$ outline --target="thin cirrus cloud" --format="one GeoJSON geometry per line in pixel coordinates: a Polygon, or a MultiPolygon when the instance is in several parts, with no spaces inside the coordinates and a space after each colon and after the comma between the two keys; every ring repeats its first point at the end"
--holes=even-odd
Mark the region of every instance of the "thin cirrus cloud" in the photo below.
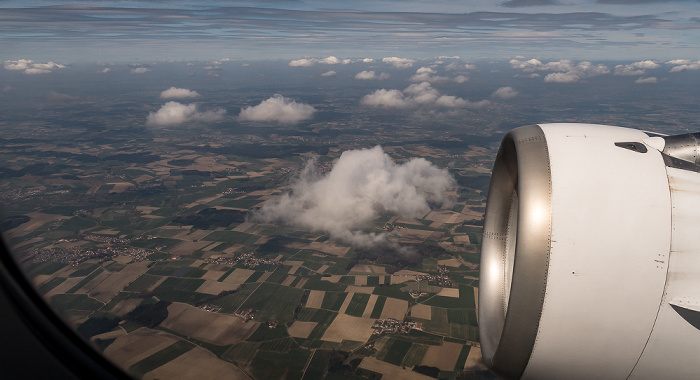
{"type": "Polygon", "coordinates": [[[370,94],[364,96],[361,100],[361,104],[366,106],[392,108],[427,107],[458,108],[482,108],[492,104],[487,100],[483,100],[474,102],[461,98],[450,95],[443,95],[426,81],[418,84],[412,84],[402,91],[395,89],[380,89],[370,94]]]}
{"type": "Polygon", "coordinates": [[[62,69],[67,66],[60,64],[52,62],[43,63],[35,62],[29,59],[21,59],[17,60],[5,60],[3,67],[8,70],[16,71],[20,71],[24,73],[29,75],[38,74],[47,74],[57,69],[62,69]]]}
{"type": "MultiPolygon", "coordinates": [[[[81,4],[22,7],[4,6],[1,13],[0,31],[5,33],[9,42],[2,51],[6,55],[25,54],[26,46],[54,60],[85,60],[96,56],[111,60],[172,58],[172,51],[180,51],[184,59],[205,59],[218,54],[234,40],[249,59],[269,59],[271,51],[284,60],[305,47],[311,55],[327,54],[330,46],[342,46],[347,55],[363,56],[398,51],[407,59],[442,55],[446,52],[503,58],[510,56],[515,49],[523,54],[562,57],[581,55],[572,53],[586,51],[592,58],[627,59],[652,50],[665,59],[678,50],[690,52],[700,34],[694,22],[700,15],[700,10],[682,1],[668,1],[656,10],[637,6],[650,0],[603,0],[620,4],[613,7],[587,2],[568,8],[565,1],[529,0],[478,2],[467,11],[455,1],[439,0],[423,4],[411,2],[411,12],[388,12],[380,2],[353,3],[352,11],[339,4],[330,6],[316,2],[296,2],[293,10],[273,2],[267,2],[264,8],[234,6],[218,1],[208,2],[208,12],[186,7],[183,2],[158,2],[157,11],[150,7],[126,7],[115,1],[97,7],[81,4]],[[65,49],[66,43],[82,47],[80,56],[75,56],[76,49],[65,49]],[[639,38],[639,34],[660,36],[654,39],[639,38]],[[528,12],[531,6],[536,6],[536,12],[528,12]]],[[[306,59],[294,63],[301,65],[344,63],[348,60],[306,59]]],[[[395,65],[410,67],[410,63],[396,60],[395,65]]],[[[3,3],[20,3],[12,0],[3,3]]]]}
{"type": "Polygon", "coordinates": [[[279,94],[273,96],[265,100],[258,105],[242,108],[239,114],[239,119],[245,121],[277,122],[283,124],[296,124],[304,120],[311,119],[316,111],[313,106],[295,101],[287,98],[279,94]]]}
{"type": "Polygon", "coordinates": [[[196,104],[184,104],[174,101],[169,101],[162,106],[158,111],[149,113],[146,122],[146,126],[172,126],[179,125],[191,122],[212,122],[222,120],[226,112],[224,109],[219,109],[200,112],[196,104]]]}

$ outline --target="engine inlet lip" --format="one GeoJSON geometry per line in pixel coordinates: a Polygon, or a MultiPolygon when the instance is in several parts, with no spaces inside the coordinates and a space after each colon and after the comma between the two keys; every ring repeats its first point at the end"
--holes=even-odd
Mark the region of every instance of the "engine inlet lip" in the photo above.
{"type": "Polygon", "coordinates": [[[534,348],[544,303],[551,245],[551,226],[552,214],[551,191],[551,170],[546,139],[543,131],[537,124],[514,129],[504,137],[495,162],[488,196],[482,244],[479,295],[479,327],[482,352],[485,362],[493,372],[504,378],[520,378],[524,372],[534,348]],[[512,231],[514,220],[517,218],[516,231],[512,231]],[[517,213],[513,211],[515,198],[517,213]]]}

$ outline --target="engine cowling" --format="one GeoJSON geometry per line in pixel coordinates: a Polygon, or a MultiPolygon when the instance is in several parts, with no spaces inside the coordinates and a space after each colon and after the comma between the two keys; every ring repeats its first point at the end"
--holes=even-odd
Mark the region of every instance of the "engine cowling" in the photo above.
{"type": "Polygon", "coordinates": [[[664,137],[628,128],[586,124],[542,124],[516,128],[504,137],[495,162],[487,202],[482,248],[478,310],[482,353],[486,363],[493,372],[504,378],[558,379],[591,378],[700,378],[700,165],[698,134],[664,137]]]}

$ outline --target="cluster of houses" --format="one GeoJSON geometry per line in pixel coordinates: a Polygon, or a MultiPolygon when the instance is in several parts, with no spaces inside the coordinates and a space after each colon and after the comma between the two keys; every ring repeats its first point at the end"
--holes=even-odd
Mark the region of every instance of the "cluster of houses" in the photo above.
{"type": "Polygon", "coordinates": [[[250,308],[248,309],[238,311],[233,315],[235,315],[242,318],[246,322],[253,319],[255,317],[256,311],[255,309],[250,308]]]}
{"type": "Polygon", "coordinates": [[[212,257],[205,259],[205,263],[211,263],[229,265],[235,265],[240,263],[245,266],[250,268],[254,268],[262,264],[276,265],[280,265],[282,263],[280,261],[271,259],[263,258],[258,258],[254,256],[255,252],[248,252],[235,257],[226,257],[224,256],[212,257]]]}
{"type": "Polygon", "coordinates": [[[396,334],[405,334],[409,333],[413,329],[422,330],[422,324],[419,322],[406,321],[402,321],[392,318],[385,319],[378,319],[372,326],[373,330],[373,334],[391,333],[396,334]]]}
{"type": "Polygon", "coordinates": [[[71,264],[72,266],[76,266],[87,260],[94,259],[98,259],[101,261],[107,260],[119,256],[128,256],[132,257],[134,261],[143,261],[151,252],[143,248],[125,247],[112,247],[86,248],[78,246],[69,248],[54,247],[46,248],[38,248],[31,251],[32,257],[31,262],[55,262],[71,264]]]}

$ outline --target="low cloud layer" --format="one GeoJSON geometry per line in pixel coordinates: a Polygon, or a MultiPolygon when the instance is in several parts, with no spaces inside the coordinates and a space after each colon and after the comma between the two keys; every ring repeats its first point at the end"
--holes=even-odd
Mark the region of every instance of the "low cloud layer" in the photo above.
{"type": "Polygon", "coordinates": [[[455,186],[455,181],[445,169],[439,169],[423,158],[414,158],[403,164],[397,164],[377,146],[370,149],[345,151],[335,163],[332,170],[323,176],[318,172],[316,159],[309,160],[293,184],[290,192],[265,202],[261,208],[253,213],[253,220],[259,222],[284,224],[328,233],[332,237],[357,246],[365,247],[386,241],[386,234],[369,234],[361,231],[383,212],[391,212],[405,218],[417,218],[431,210],[429,204],[447,202],[446,193],[455,186]]]}
{"type": "Polygon", "coordinates": [[[307,104],[297,102],[287,98],[279,94],[277,94],[272,97],[260,103],[259,105],[242,108],[239,117],[240,120],[253,121],[271,121],[286,124],[295,124],[304,120],[311,119],[316,111],[314,107],[307,104]]]}
{"type": "Polygon", "coordinates": [[[563,60],[544,63],[536,59],[532,59],[524,61],[514,59],[509,62],[512,68],[521,70],[526,73],[534,73],[537,71],[550,71],[551,73],[545,76],[544,81],[552,83],[574,83],[579,82],[584,79],[610,73],[610,69],[606,66],[601,64],[596,64],[586,61],[582,61],[577,64],[570,60],[563,60]]]}
{"type": "Polygon", "coordinates": [[[170,126],[177,125],[189,122],[211,122],[221,120],[226,112],[223,108],[211,111],[199,112],[196,104],[183,104],[173,101],[165,103],[157,112],[151,112],[147,118],[146,125],[151,126],[170,126]]]}
{"type": "Polygon", "coordinates": [[[8,70],[21,71],[25,74],[31,75],[34,74],[46,74],[51,72],[57,69],[62,69],[66,67],[66,66],[52,62],[42,63],[34,62],[33,60],[25,59],[21,59],[17,60],[6,60],[4,63],[4,68],[8,70]]]}
{"type": "Polygon", "coordinates": [[[131,75],[132,74],[144,74],[152,70],[149,69],[144,67],[137,67],[130,70],[131,75]]]}
{"type": "Polygon", "coordinates": [[[312,58],[304,58],[290,61],[288,65],[292,67],[310,67],[315,65],[316,63],[333,65],[338,64],[347,64],[353,61],[349,59],[341,60],[334,56],[330,56],[325,58],[320,59],[312,58]]]}
{"type": "Polygon", "coordinates": [[[681,72],[691,70],[700,70],[700,61],[692,61],[685,59],[677,59],[666,62],[667,66],[668,65],[674,66],[670,70],[670,72],[681,72]]]}
{"type": "Polygon", "coordinates": [[[376,79],[381,80],[389,78],[390,75],[387,73],[381,73],[377,74],[374,70],[370,70],[370,71],[365,70],[360,72],[355,75],[355,79],[364,80],[374,80],[376,79]]]}
{"type": "Polygon", "coordinates": [[[415,82],[444,83],[450,80],[448,77],[436,75],[437,71],[432,68],[428,67],[422,67],[417,70],[415,75],[413,75],[410,79],[411,82],[415,82]]]}
{"type": "Polygon", "coordinates": [[[626,65],[615,65],[615,75],[624,76],[641,76],[646,74],[646,70],[651,69],[655,69],[661,66],[659,64],[651,60],[645,60],[626,65]]]}
{"type": "Polygon", "coordinates": [[[492,95],[492,97],[496,98],[505,99],[509,99],[514,97],[518,95],[517,91],[511,87],[501,87],[496,90],[492,95]]]}
{"type": "Polygon", "coordinates": [[[415,60],[406,58],[392,57],[386,57],[382,59],[382,62],[390,64],[397,68],[408,68],[412,67],[415,60]]]}
{"type": "Polygon", "coordinates": [[[370,94],[364,96],[361,100],[361,104],[368,106],[394,108],[404,108],[420,106],[427,106],[451,108],[483,108],[491,103],[487,100],[482,100],[475,103],[465,99],[449,95],[443,95],[426,81],[418,84],[413,84],[402,91],[395,89],[390,90],[380,89],[370,94]]]}
{"type": "Polygon", "coordinates": [[[183,88],[170,87],[170,88],[160,93],[160,97],[164,99],[174,99],[191,98],[195,98],[200,97],[200,94],[195,91],[183,88]]]}

